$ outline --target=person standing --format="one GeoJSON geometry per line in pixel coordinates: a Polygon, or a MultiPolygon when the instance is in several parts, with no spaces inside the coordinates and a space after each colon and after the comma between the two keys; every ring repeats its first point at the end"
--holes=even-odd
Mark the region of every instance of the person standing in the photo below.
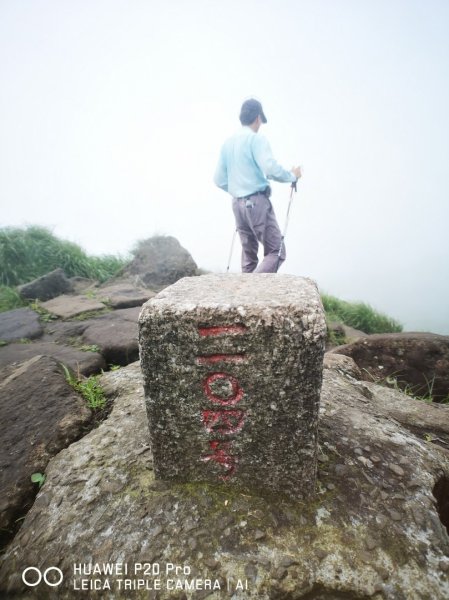
{"type": "Polygon", "coordinates": [[[255,99],[248,99],[242,105],[240,115],[242,129],[223,144],[214,178],[215,185],[232,195],[232,205],[237,229],[242,247],[241,272],[275,273],[286,257],[285,245],[282,240],[282,236],[270,199],[271,189],[267,180],[295,183],[301,176],[301,168],[297,166],[288,171],[278,164],[273,157],[268,140],[258,132],[262,124],[267,122],[261,103],[255,99]],[[259,242],[264,246],[264,259],[258,264],[258,252],[259,242]]]}

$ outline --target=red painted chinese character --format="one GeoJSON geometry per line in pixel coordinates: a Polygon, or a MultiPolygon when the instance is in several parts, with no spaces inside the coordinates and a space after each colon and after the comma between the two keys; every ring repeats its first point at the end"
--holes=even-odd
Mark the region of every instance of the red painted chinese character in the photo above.
{"type": "Polygon", "coordinates": [[[207,462],[212,461],[224,467],[226,470],[225,474],[219,477],[223,480],[227,480],[235,471],[238,461],[238,457],[230,454],[231,441],[226,442],[215,440],[209,442],[210,449],[212,453],[201,458],[202,461],[207,462]]]}
{"type": "Polygon", "coordinates": [[[247,331],[247,327],[243,325],[226,325],[224,326],[215,326],[199,327],[198,330],[201,337],[215,336],[219,336],[227,334],[235,334],[244,333],[247,331]]]}
{"type": "Polygon", "coordinates": [[[235,377],[225,373],[213,373],[205,379],[203,386],[205,394],[211,402],[220,404],[224,406],[236,405],[243,398],[243,391],[235,377]]]}
{"type": "Polygon", "coordinates": [[[221,410],[217,411],[207,410],[203,410],[202,415],[203,422],[208,432],[212,433],[214,432],[222,434],[234,434],[240,432],[243,427],[245,420],[245,413],[241,410],[227,410],[229,411],[221,410]]]}

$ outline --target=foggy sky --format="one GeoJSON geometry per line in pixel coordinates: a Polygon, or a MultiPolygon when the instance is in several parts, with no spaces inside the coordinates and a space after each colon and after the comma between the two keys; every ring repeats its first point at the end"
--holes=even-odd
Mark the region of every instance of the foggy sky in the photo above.
{"type": "MultiPolygon", "coordinates": [[[[275,157],[286,169],[299,162],[305,171],[294,202],[286,238],[287,260],[281,271],[315,278],[321,290],[347,300],[363,301],[399,320],[407,330],[429,330],[449,335],[449,244],[448,240],[449,186],[449,5],[448,1],[382,0],[201,0],[158,2],[151,0],[0,0],[0,226],[38,224],[51,227],[56,235],[79,243],[89,254],[127,253],[137,240],[159,233],[175,235],[203,269],[225,271],[234,227],[230,197],[214,186],[212,179],[222,142],[239,128],[238,116],[241,102],[252,95],[261,100],[269,122],[260,130],[270,141],[275,157]]],[[[288,185],[274,184],[273,204],[283,229],[289,194],[288,185]]],[[[235,248],[231,270],[239,271],[239,248],[235,248]]]]}

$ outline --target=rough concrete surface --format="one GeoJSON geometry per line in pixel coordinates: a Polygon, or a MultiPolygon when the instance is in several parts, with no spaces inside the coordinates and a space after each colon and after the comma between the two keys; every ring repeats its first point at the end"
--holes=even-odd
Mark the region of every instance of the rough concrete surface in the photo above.
{"type": "Polygon", "coordinates": [[[320,298],[314,281],[294,276],[271,274],[245,275],[208,275],[183,279],[163,291],[144,305],[139,320],[139,340],[156,474],[158,478],[182,481],[224,481],[234,485],[269,488],[305,497],[315,492],[317,442],[316,435],[326,326],[320,298]]]}

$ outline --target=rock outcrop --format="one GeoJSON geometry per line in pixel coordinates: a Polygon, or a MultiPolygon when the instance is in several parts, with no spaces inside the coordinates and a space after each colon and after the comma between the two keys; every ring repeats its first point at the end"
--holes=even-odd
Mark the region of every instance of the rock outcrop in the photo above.
{"type": "Polygon", "coordinates": [[[26,308],[0,313],[0,339],[7,343],[0,346],[0,369],[10,364],[25,361],[37,355],[47,355],[64,364],[76,372],[86,375],[97,373],[111,364],[125,365],[138,359],[137,322],[141,304],[154,294],[149,290],[143,290],[124,284],[120,288],[114,287],[118,294],[115,298],[115,306],[131,304],[134,308],[112,310],[109,303],[111,295],[107,287],[105,293],[99,288],[90,288],[85,294],[63,295],[41,304],[39,310],[48,311],[41,316],[33,310],[26,308]]]}
{"type": "Polygon", "coordinates": [[[33,502],[37,485],[31,482],[31,475],[36,472],[43,473],[50,458],[81,436],[91,418],[91,412],[80,397],[67,383],[59,366],[54,359],[43,356],[36,356],[12,371],[0,384],[0,445],[2,449],[0,456],[1,490],[0,509],[0,530],[2,537],[14,528],[15,519],[24,515],[33,502]]]}
{"type": "Polygon", "coordinates": [[[180,244],[176,238],[169,236],[155,236],[147,240],[140,242],[134,254],[134,258],[131,263],[124,268],[121,277],[126,277],[138,285],[155,290],[159,290],[166,286],[174,283],[182,277],[198,275],[198,268],[190,254],[180,244]]]}
{"type": "Polygon", "coordinates": [[[23,298],[29,300],[39,300],[44,301],[49,300],[63,294],[69,293],[73,291],[72,283],[66,276],[62,268],[58,268],[30,282],[29,282],[17,287],[18,291],[23,298]]]}
{"type": "Polygon", "coordinates": [[[154,237],[140,243],[135,259],[120,276],[101,285],[91,280],[79,277],[67,279],[60,268],[22,287],[29,291],[30,297],[45,300],[38,305],[37,311],[25,308],[0,313],[0,368],[29,359],[40,354],[50,356],[85,375],[97,372],[111,364],[125,365],[138,359],[137,330],[137,319],[140,306],[156,293],[148,287],[154,281],[157,288],[163,287],[186,275],[196,274],[197,267],[189,253],[173,237],[154,237]]]}
{"type": "Polygon", "coordinates": [[[113,284],[108,283],[100,287],[97,291],[97,297],[109,306],[115,309],[122,309],[140,306],[154,295],[156,294],[148,289],[140,288],[130,284],[130,282],[118,282],[113,284]]]}
{"type": "Polygon", "coordinates": [[[98,346],[101,353],[104,357],[108,364],[122,365],[126,365],[137,360],[139,356],[138,339],[138,331],[137,322],[140,310],[140,306],[137,307],[117,310],[92,320],[82,334],[82,341],[87,346],[91,345],[98,346]]]}
{"type": "Polygon", "coordinates": [[[14,368],[15,366],[36,356],[43,355],[51,357],[58,363],[62,363],[73,371],[88,376],[107,368],[106,362],[104,358],[99,352],[82,350],[50,341],[40,339],[31,343],[13,343],[0,348],[0,369],[3,375],[4,369],[14,368]]]}
{"type": "Polygon", "coordinates": [[[415,396],[431,396],[434,400],[439,401],[446,399],[449,395],[449,337],[430,333],[398,333],[396,334],[380,334],[370,335],[351,344],[340,346],[332,350],[333,353],[341,354],[352,357],[368,381],[384,381],[388,378],[394,378],[402,389],[406,389],[415,396]]]}
{"type": "Polygon", "coordinates": [[[105,303],[100,301],[93,297],[81,294],[79,295],[62,295],[41,304],[42,309],[59,318],[66,319],[74,318],[85,313],[104,310],[106,308],[105,303]]]}
{"type": "Polygon", "coordinates": [[[3,342],[11,342],[21,340],[30,340],[40,337],[43,333],[43,328],[39,320],[39,315],[34,311],[28,308],[21,308],[1,313],[0,314],[0,340],[3,342]]]}
{"type": "Polygon", "coordinates": [[[139,363],[101,377],[109,395],[115,398],[115,406],[107,421],[52,459],[47,470],[47,479],[21,529],[5,554],[0,577],[4,598],[17,593],[17,597],[70,599],[79,597],[79,585],[90,585],[95,578],[108,590],[86,592],[93,598],[208,598],[306,599],[437,600],[449,597],[449,550],[447,493],[449,488],[449,452],[421,434],[439,428],[439,435],[449,435],[449,414],[445,407],[429,405],[420,415],[422,429],[413,431],[401,424],[409,406],[423,406],[399,392],[366,382],[356,382],[352,377],[327,367],[324,372],[319,429],[320,450],[317,495],[315,502],[299,502],[295,497],[243,494],[225,485],[171,484],[154,480],[139,363]],[[129,565],[127,578],[133,586],[139,578],[146,588],[124,590],[123,575],[83,575],[74,571],[74,564],[119,563],[129,565]],[[53,565],[62,570],[63,580],[58,587],[39,586],[25,588],[20,574],[31,565],[43,570],[53,565]],[[160,576],[135,570],[137,563],[149,562],[160,568],[160,576]],[[198,577],[199,591],[193,593],[185,586],[198,577]],[[203,591],[206,579],[222,589],[203,591]],[[169,570],[174,564],[179,566],[178,576],[169,570]],[[390,417],[392,406],[396,408],[395,418],[390,417]]]}

